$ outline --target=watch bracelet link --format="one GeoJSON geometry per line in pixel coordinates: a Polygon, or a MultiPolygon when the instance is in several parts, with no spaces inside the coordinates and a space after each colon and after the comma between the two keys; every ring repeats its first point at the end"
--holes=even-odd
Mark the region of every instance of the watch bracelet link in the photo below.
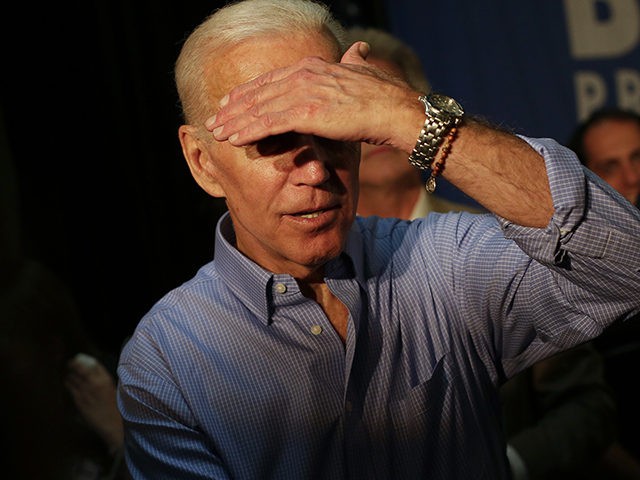
{"type": "Polygon", "coordinates": [[[420,96],[419,100],[425,104],[425,108],[426,118],[415,145],[408,159],[410,164],[417,168],[424,170],[430,169],[439,149],[450,130],[459,123],[457,118],[452,118],[450,122],[445,122],[441,119],[433,116],[428,112],[427,100],[426,96],[420,96]]]}

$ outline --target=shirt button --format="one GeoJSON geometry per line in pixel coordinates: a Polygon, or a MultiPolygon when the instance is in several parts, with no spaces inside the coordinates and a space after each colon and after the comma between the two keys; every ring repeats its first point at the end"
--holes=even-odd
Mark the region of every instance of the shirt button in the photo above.
{"type": "Polygon", "coordinates": [[[286,285],[282,283],[279,283],[275,285],[275,289],[277,293],[282,294],[284,294],[287,290],[287,289],[286,285]]]}
{"type": "Polygon", "coordinates": [[[345,405],[345,409],[347,413],[351,413],[352,409],[352,402],[350,401],[346,401],[345,405]]]}
{"type": "Polygon", "coordinates": [[[320,325],[314,325],[310,328],[310,332],[314,335],[318,335],[321,334],[323,329],[322,328],[320,325]]]}

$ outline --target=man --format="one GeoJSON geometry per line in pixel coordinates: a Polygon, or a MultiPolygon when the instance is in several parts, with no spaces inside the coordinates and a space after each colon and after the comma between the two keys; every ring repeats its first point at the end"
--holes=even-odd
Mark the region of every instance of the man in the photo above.
{"type": "Polygon", "coordinates": [[[611,322],[640,310],[640,301],[631,294],[640,288],[638,250],[619,249],[620,242],[639,242],[640,214],[610,196],[598,179],[585,172],[570,151],[551,141],[523,139],[467,119],[453,101],[439,97],[419,98],[421,93],[366,63],[367,45],[341,46],[344,32],[320,4],[303,0],[248,0],[223,8],[198,27],[185,42],[176,65],[177,84],[186,120],[178,135],[195,181],[211,195],[225,198],[230,212],[218,222],[214,260],[200,269],[195,278],[163,297],[143,319],[122,352],[119,369],[119,405],[124,418],[126,459],[134,478],[304,478],[509,478],[496,387],[508,377],[544,357],[598,335],[611,322]],[[390,145],[404,150],[417,165],[443,161],[440,144],[458,128],[443,175],[501,218],[463,214],[433,216],[414,222],[356,217],[359,142],[390,145]],[[586,210],[585,196],[599,196],[586,210]]]}
{"type": "Polygon", "coordinates": [[[569,142],[569,147],[576,152],[581,162],[591,170],[602,178],[633,204],[640,207],[640,115],[634,112],[622,109],[606,107],[594,112],[590,117],[577,127],[569,142]]]}
{"type": "MultiPolygon", "coordinates": [[[[605,381],[601,356],[589,342],[547,358],[520,372],[501,386],[500,393],[507,444],[507,454],[514,479],[544,480],[577,478],[584,480],[599,465],[602,454],[615,438],[615,402],[605,381]]],[[[411,219],[422,217],[432,212],[471,211],[471,206],[453,202],[438,195],[438,191],[428,195],[420,170],[413,168],[406,160],[406,152],[385,146],[378,147],[363,142],[361,156],[358,209],[359,214],[411,219]]],[[[428,91],[430,87],[419,59],[412,49],[398,38],[380,29],[353,27],[348,30],[348,42],[365,41],[371,46],[367,62],[404,79],[418,91],[428,91]]]]}

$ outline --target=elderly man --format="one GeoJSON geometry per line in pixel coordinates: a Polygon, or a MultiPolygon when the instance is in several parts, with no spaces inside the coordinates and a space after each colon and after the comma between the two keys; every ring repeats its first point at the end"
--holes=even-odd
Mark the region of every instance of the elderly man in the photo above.
{"type": "Polygon", "coordinates": [[[305,0],[245,0],[222,8],[204,21],[186,40],[176,64],[176,80],[186,120],[178,135],[195,181],[212,196],[225,197],[229,211],[217,224],[215,257],[190,280],[161,299],[142,320],[122,353],[119,368],[119,403],[125,424],[126,457],[133,478],[166,479],[242,478],[253,479],[365,478],[498,479],[509,477],[496,386],[534,362],[599,335],[607,325],[640,310],[640,214],[581,166],[573,153],[550,140],[527,139],[491,128],[465,115],[455,100],[441,96],[425,96],[366,62],[367,44],[343,45],[344,32],[321,4],[305,0]],[[360,141],[403,149],[414,165],[441,174],[496,215],[444,214],[411,221],[356,217],[360,141]]]}

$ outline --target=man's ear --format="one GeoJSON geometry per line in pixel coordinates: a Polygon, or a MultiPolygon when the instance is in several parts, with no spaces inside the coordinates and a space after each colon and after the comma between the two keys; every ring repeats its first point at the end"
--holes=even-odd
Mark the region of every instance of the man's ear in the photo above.
{"type": "Polygon", "coordinates": [[[183,154],[187,162],[192,175],[200,187],[213,197],[225,197],[224,191],[218,180],[218,172],[210,152],[204,143],[199,137],[197,127],[190,125],[181,125],[178,132],[183,154]]]}

